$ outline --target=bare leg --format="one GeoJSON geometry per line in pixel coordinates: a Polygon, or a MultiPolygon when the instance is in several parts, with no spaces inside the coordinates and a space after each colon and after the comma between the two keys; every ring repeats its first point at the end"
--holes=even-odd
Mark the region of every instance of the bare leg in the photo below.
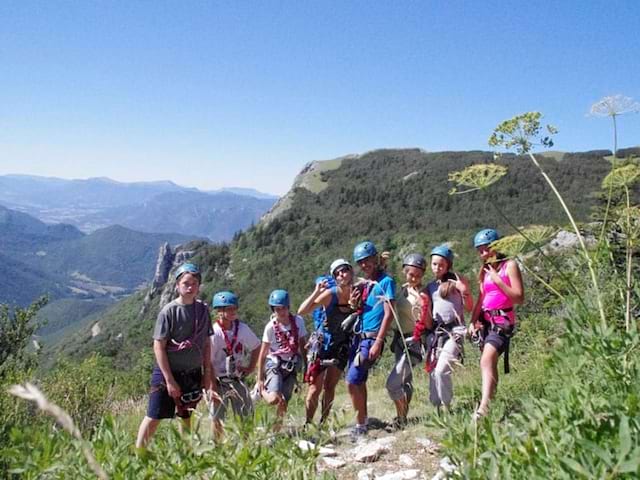
{"type": "Polygon", "coordinates": [[[155,433],[160,422],[161,421],[157,419],[153,419],[149,417],[145,416],[142,421],[139,427],[135,448],[142,449],[146,448],[150,439],[155,433]]]}
{"type": "Polygon", "coordinates": [[[352,402],[353,406],[356,411],[356,422],[361,425],[364,425],[367,415],[367,395],[366,382],[361,384],[348,384],[348,389],[352,402]]]}
{"type": "Polygon", "coordinates": [[[219,419],[215,419],[213,420],[212,421],[212,432],[213,438],[216,442],[217,441],[221,440],[224,434],[224,423],[219,419]]]}
{"type": "Polygon", "coordinates": [[[402,398],[394,401],[396,409],[397,415],[397,417],[402,418],[406,418],[407,414],[408,414],[409,404],[407,396],[406,395],[402,398]]]}
{"type": "Polygon", "coordinates": [[[488,413],[490,400],[494,397],[497,388],[498,378],[498,374],[497,365],[499,356],[497,351],[493,345],[489,344],[485,344],[481,357],[480,364],[482,376],[482,399],[478,411],[482,414],[488,413]]]}
{"type": "Polygon", "coordinates": [[[191,430],[191,417],[185,418],[180,417],[180,431],[182,434],[189,433],[191,430]]]}
{"type": "Polygon", "coordinates": [[[305,398],[306,416],[306,423],[313,423],[313,418],[317,409],[319,397],[322,390],[326,375],[327,370],[325,369],[315,378],[313,382],[309,387],[306,399],[305,398]]]}
{"type": "Polygon", "coordinates": [[[332,365],[326,369],[326,373],[324,381],[324,391],[322,401],[322,406],[321,423],[325,421],[329,414],[332,407],[335,395],[335,389],[342,375],[342,371],[332,365]]]}

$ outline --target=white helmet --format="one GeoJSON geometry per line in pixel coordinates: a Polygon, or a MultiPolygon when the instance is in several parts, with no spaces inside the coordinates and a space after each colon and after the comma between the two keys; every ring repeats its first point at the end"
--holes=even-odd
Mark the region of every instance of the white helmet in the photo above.
{"type": "Polygon", "coordinates": [[[332,277],[335,277],[335,271],[339,268],[343,266],[347,266],[350,270],[351,269],[353,268],[351,264],[346,259],[340,258],[332,262],[332,263],[330,267],[330,273],[332,277]]]}

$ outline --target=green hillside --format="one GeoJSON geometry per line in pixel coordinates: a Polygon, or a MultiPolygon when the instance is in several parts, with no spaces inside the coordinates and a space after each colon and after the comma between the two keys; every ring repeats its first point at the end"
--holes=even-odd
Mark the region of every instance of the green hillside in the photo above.
{"type": "MultiPolygon", "coordinates": [[[[470,243],[472,233],[486,226],[496,226],[507,234],[509,229],[497,214],[494,205],[521,224],[541,223],[563,225],[566,221],[556,203],[551,201],[551,192],[528,160],[507,154],[499,161],[510,169],[508,175],[491,188],[490,194],[449,195],[448,173],[476,163],[493,161],[490,152],[449,152],[429,153],[413,150],[378,150],[356,157],[344,157],[337,168],[320,169],[320,180],[325,185],[315,193],[299,187],[288,195],[287,206],[273,219],[236,236],[229,245],[208,245],[197,249],[194,261],[204,269],[202,298],[209,300],[215,290],[231,288],[241,296],[241,316],[260,332],[269,313],[265,300],[273,288],[285,288],[291,291],[293,304],[298,305],[311,290],[315,276],[326,271],[331,261],[340,256],[350,258],[353,246],[358,240],[371,239],[381,248],[392,251],[391,273],[399,272],[401,257],[410,250],[428,252],[432,246],[444,241],[452,241],[457,254],[456,269],[472,276],[477,260],[470,243]]],[[[611,165],[597,153],[564,154],[563,160],[542,159],[542,163],[554,179],[579,220],[588,220],[591,208],[598,202],[596,193],[611,165]]],[[[114,332],[131,331],[116,341],[114,335],[102,335],[93,339],[88,329],[69,341],[72,347],[63,346],[61,351],[73,351],[74,355],[85,356],[95,350],[114,355],[118,363],[129,361],[128,355],[150,345],[151,328],[156,310],[150,310],[142,320],[137,317],[138,310],[131,308],[131,316],[106,314],[103,325],[114,332]]]]}
{"type": "Polygon", "coordinates": [[[129,293],[149,281],[153,274],[159,247],[166,242],[174,245],[186,243],[194,237],[169,233],[144,233],[131,230],[117,225],[97,230],[88,235],[81,232],[74,226],[63,224],[48,225],[27,214],[0,206],[0,303],[28,305],[41,295],[48,295],[51,300],[68,297],[94,298],[104,296],[116,298],[129,293]]]}

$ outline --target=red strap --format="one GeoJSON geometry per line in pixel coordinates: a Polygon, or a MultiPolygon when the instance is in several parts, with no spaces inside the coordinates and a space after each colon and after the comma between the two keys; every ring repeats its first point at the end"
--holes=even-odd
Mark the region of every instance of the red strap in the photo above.
{"type": "Polygon", "coordinates": [[[218,319],[218,324],[222,331],[226,347],[227,355],[229,356],[233,355],[233,348],[237,342],[239,326],[239,321],[237,320],[234,321],[234,332],[232,341],[230,341],[227,335],[222,321],[218,319]]]}
{"type": "Polygon", "coordinates": [[[289,315],[291,326],[291,330],[287,332],[281,329],[278,321],[274,318],[274,334],[279,345],[282,350],[290,350],[287,353],[295,354],[298,350],[298,342],[299,338],[298,334],[299,332],[296,319],[293,315],[289,315]]]}

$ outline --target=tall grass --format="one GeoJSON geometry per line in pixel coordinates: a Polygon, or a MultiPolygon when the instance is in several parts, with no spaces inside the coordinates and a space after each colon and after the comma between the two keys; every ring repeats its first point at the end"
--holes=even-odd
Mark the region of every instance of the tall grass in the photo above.
{"type": "MultiPolygon", "coordinates": [[[[571,214],[553,184],[540,167],[541,172],[558,197],[580,241],[580,251],[565,255],[564,262],[577,270],[571,281],[576,283],[565,297],[566,303],[553,305],[542,312],[563,328],[559,332],[543,329],[555,345],[549,352],[544,381],[535,388],[528,387],[519,392],[501,387],[498,401],[489,416],[478,422],[471,422],[463,416],[454,416],[439,424],[447,434],[444,443],[448,453],[459,468],[458,474],[466,478],[636,478],[640,475],[640,336],[636,327],[630,325],[630,313],[638,303],[638,292],[630,287],[632,252],[637,238],[632,226],[630,204],[624,205],[619,215],[620,228],[626,228],[625,251],[623,258],[609,246],[600,247],[598,262],[594,261],[571,214]],[[572,291],[591,291],[596,297],[597,311],[576,308],[579,302],[572,291]],[[615,265],[607,260],[625,265],[626,302],[620,303],[620,283],[613,273],[615,265]],[[586,258],[585,264],[571,257],[586,258]]],[[[502,123],[492,137],[492,144],[511,146],[517,144],[537,163],[530,151],[530,136],[540,133],[539,114],[533,112],[502,123]]]]}

